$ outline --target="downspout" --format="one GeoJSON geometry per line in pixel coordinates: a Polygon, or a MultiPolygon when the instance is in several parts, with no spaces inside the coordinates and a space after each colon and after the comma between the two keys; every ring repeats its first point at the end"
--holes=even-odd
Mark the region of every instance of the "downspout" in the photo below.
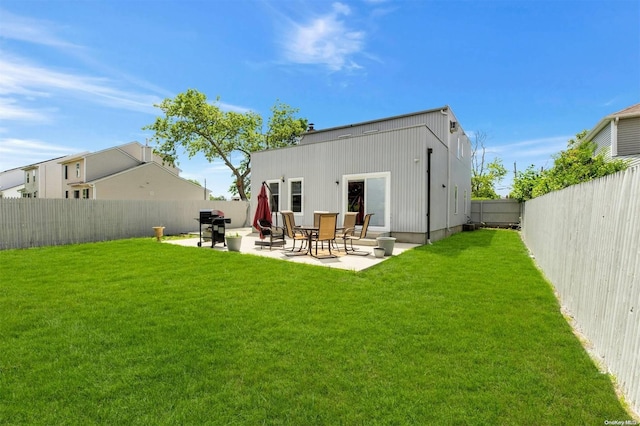
{"type": "Polygon", "coordinates": [[[431,245],[431,184],[431,157],[433,152],[433,148],[428,148],[427,151],[427,212],[427,244],[431,245]]]}

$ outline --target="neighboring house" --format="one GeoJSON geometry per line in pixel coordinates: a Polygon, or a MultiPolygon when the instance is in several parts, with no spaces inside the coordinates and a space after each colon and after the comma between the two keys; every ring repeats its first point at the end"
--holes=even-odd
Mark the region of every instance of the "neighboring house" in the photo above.
{"type": "Polygon", "coordinates": [[[630,166],[635,166],[640,165],[640,103],[604,117],[586,136],[586,141],[591,141],[597,144],[599,150],[606,150],[608,156],[615,159],[619,159],[628,160],[630,166]]]}
{"type": "Polygon", "coordinates": [[[24,173],[22,177],[23,187],[21,191],[22,197],[27,198],[63,198],[63,193],[61,180],[62,176],[62,171],[60,162],[73,156],[60,157],[26,166],[21,169],[24,173]]]}
{"type": "Polygon", "coordinates": [[[24,187],[24,171],[20,168],[15,168],[0,172],[0,198],[18,198],[22,197],[22,191],[24,187]]]}
{"type": "Polygon", "coordinates": [[[179,169],[168,165],[163,165],[161,157],[153,153],[152,148],[137,142],[132,142],[127,144],[99,151],[66,158],[60,164],[62,173],[61,177],[63,198],[104,199],[170,200],[193,200],[208,199],[210,192],[190,181],[179,177],[179,169]]]}
{"type": "MultiPolygon", "coordinates": [[[[313,211],[331,211],[340,213],[339,222],[346,211],[357,211],[359,223],[365,213],[374,213],[370,227],[371,233],[391,235],[404,242],[424,243],[443,238],[462,229],[470,213],[471,177],[471,144],[450,108],[446,106],[436,109],[316,131],[312,124],[296,146],[252,153],[252,192],[257,194],[262,182],[267,182],[273,195],[272,210],[293,210],[298,224],[313,223],[313,211]]],[[[251,211],[255,211],[257,200],[253,198],[251,211]]]]}

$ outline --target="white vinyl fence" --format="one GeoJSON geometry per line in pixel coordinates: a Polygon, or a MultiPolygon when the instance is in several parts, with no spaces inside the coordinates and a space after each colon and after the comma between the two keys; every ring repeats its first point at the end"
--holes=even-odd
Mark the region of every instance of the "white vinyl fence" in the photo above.
{"type": "Polygon", "coordinates": [[[248,226],[249,203],[240,201],[152,201],[118,200],[49,199],[14,198],[16,199],[0,199],[0,249],[22,248],[101,241],[154,235],[153,226],[165,226],[165,235],[199,231],[199,209],[220,209],[231,222],[227,227],[234,228],[248,226]]]}
{"type": "Polygon", "coordinates": [[[497,199],[493,200],[471,200],[471,212],[470,219],[472,223],[480,224],[488,226],[507,227],[515,227],[519,225],[521,221],[521,211],[522,203],[514,199],[497,199]]]}
{"type": "Polygon", "coordinates": [[[556,289],[562,304],[574,319],[579,331],[591,341],[594,353],[615,377],[629,404],[636,413],[640,412],[640,168],[636,167],[604,178],[567,188],[526,202],[522,229],[524,240],[539,266],[556,289]]]}

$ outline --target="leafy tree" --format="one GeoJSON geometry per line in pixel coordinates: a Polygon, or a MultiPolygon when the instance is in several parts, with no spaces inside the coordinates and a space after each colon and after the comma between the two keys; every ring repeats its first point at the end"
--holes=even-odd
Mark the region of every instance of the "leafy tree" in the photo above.
{"type": "Polygon", "coordinates": [[[524,201],[533,198],[533,193],[534,189],[538,183],[543,172],[535,170],[534,165],[530,165],[524,172],[517,172],[513,182],[512,190],[509,196],[520,201],[524,201]]]}
{"type": "Polygon", "coordinates": [[[496,158],[487,164],[485,159],[486,151],[485,142],[488,136],[485,132],[479,131],[475,133],[472,151],[472,180],[471,184],[472,194],[472,198],[495,199],[500,197],[495,190],[496,185],[500,182],[507,172],[506,168],[502,165],[502,159],[496,158]]]}
{"type": "Polygon", "coordinates": [[[584,130],[568,141],[567,149],[554,156],[554,163],[553,168],[536,173],[531,165],[525,172],[516,174],[511,197],[524,201],[538,196],[573,185],[608,175],[628,168],[627,162],[623,160],[612,160],[607,158],[604,151],[596,154],[597,145],[584,139],[588,131],[584,130]]]}
{"type": "Polygon", "coordinates": [[[152,139],[157,145],[155,150],[168,164],[176,164],[178,156],[178,147],[182,148],[190,158],[201,152],[210,163],[219,158],[231,170],[234,181],[230,189],[233,194],[237,194],[243,200],[247,200],[249,193],[249,182],[251,170],[250,157],[252,152],[295,144],[302,133],[306,130],[308,120],[294,117],[298,110],[277,101],[271,109],[272,115],[268,122],[267,129],[263,132],[263,119],[258,113],[249,112],[222,111],[218,105],[219,97],[213,103],[209,103],[205,95],[192,88],[174,98],[167,98],[156,106],[164,112],[164,117],[157,117],[154,123],[142,129],[155,131],[152,139]],[[231,155],[240,153],[241,158],[238,162],[231,155]]]}

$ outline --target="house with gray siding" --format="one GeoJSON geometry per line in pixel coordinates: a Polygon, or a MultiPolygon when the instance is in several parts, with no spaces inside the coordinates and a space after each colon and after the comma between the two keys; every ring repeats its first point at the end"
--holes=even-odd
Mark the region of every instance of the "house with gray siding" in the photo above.
{"type": "MultiPolygon", "coordinates": [[[[373,234],[394,236],[401,242],[424,243],[437,240],[459,231],[468,220],[470,213],[471,181],[471,143],[449,106],[440,108],[320,130],[310,126],[297,145],[252,153],[252,193],[257,194],[263,181],[267,183],[271,193],[272,211],[293,210],[297,224],[312,224],[314,211],[340,212],[339,223],[345,212],[356,211],[359,223],[365,214],[373,213],[369,229],[373,234]]],[[[252,212],[257,207],[257,197],[252,197],[252,212]]]]}
{"type": "Polygon", "coordinates": [[[605,151],[610,158],[628,160],[630,167],[640,165],[640,103],[627,108],[604,117],[586,136],[586,140],[594,142],[597,146],[598,151],[605,151]]]}
{"type": "Polygon", "coordinates": [[[164,164],[161,157],[153,152],[152,147],[136,142],[129,143],[95,152],[65,157],[59,164],[61,171],[62,198],[68,198],[125,200],[129,199],[140,200],[198,200],[207,199],[210,192],[198,185],[179,176],[180,169],[168,164],[164,164]]]}

